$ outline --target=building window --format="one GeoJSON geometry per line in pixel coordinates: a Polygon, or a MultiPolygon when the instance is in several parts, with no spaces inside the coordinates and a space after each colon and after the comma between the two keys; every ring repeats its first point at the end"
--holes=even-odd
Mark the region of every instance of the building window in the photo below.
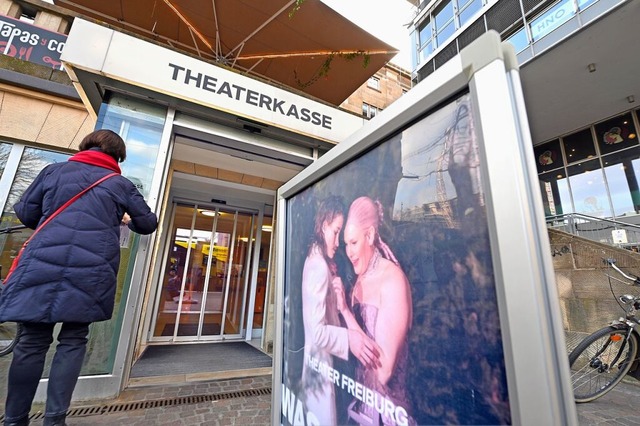
{"type": "Polygon", "coordinates": [[[458,9],[459,25],[462,26],[467,22],[481,9],[482,5],[482,0],[458,0],[458,9]]]}
{"type": "Polygon", "coordinates": [[[563,138],[563,144],[567,161],[568,164],[580,161],[592,159],[596,157],[596,152],[591,131],[592,129],[588,128],[564,137],[563,138]]]}
{"type": "Polygon", "coordinates": [[[432,23],[430,19],[427,19],[420,24],[418,35],[419,39],[418,43],[419,45],[419,61],[421,62],[431,55],[434,49],[432,29],[432,23]]]}
{"type": "Polygon", "coordinates": [[[380,112],[383,110],[381,109],[363,102],[362,107],[362,115],[367,118],[370,119],[374,117],[380,112]]]}
{"type": "Polygon", "coordinates": [[[607,154],[627,148],[633,147],[638,145],[638,140],[631,113],[629,113],[610,119],[595,126],[599,149],[603,155],[607,154]]]}
{"type": "Polygon", "coordinates": [[[380,79],[374,76],[373,76],[368,79],[367,84],[368,87],[376,90],[380,90],[380,79]]]}
{"type": "Polygon", "coordinates": [[[434,16],[436,37],[437,45],[440,46],[453,35],[456,29],[454,18],[454,6],[452,1],[441,3],[434,11],[434,16]]]}
{"type": "Polygon", "coordinates": [[[445,45],[452,37],[456,30],[460,28],[472,19],[482,8],[485,0],[445,0],[436,6],[431,12],[426,14],[425,19],[418,26],[418,61],[423,62],[431,55],[436,48],[445,45]]]}
{"type": "Polygon", "coordinates": [[[621,216],[640,213],[640,147],[638,143],[634,121],[637,117],[630,112],[599,123],[561,138],[533,147],[537,164],[542,195],[546,215],[551,216],[571,213],[573,212],[601,218],[621,216]]]}
{"type": "Polygon", "coordinates": [[[573,0],[562,0],[530,22],[530,28],[533,41],[536,41],[545,36],[575,15],[576,12],[573,0]]]}
{"type": "Polygon", "coordinates": [[[529,46],[529,42],[525,26],[518,31],[508,38],[507,41],[511,42],[514,46],[517,54],[519,53],[529,46]]]}

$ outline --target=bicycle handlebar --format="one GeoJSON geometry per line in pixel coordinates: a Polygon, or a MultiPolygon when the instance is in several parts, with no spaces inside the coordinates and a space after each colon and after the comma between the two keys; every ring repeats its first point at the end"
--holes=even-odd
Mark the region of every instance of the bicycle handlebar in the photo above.
{"type": "Polygon", "coordinates": [[[604,262],[615,270],[625,278],[631,281],[633,281],[633,285],[638,286],[640,286],[640,277],[635,276],[630,274],[628,274],[619,269],[616,264],[615,265],[616,260],[611,258],[606,258],[608,259],[604,259],[604,262]]]}
{"type": "Polygon", "coordinates": [[[9,227],[2,229],[0,229],[0,234],[5,233],[13,233],[19,231],[19,230],[27,228],[27,226],[25,225],[17,225],[9,227]]]}

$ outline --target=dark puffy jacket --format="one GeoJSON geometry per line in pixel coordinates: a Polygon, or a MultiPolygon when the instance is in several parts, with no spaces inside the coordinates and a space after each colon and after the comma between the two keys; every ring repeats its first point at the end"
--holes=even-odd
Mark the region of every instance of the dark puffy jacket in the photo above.
{"type": "MultiPolygon", "coordinates": [[[[131,217],[129,228],[133,231],[142,234],[151,234],[157,228],[157,219],[131,181],[119,175],[110,178],[90,190],[69,206],[45,226],[31,241],[23,253],[18,266],[12,274],[0,296],[0,321],[39,322],[43,323],[66,322],[94,322],[110,319],[113,310],[120,256],[119,238],[121,219],[126,211],[131,217]]],[[[34,229],[69,199],[111,171],[103,167],[72,161],[48,165],[37,177],[14,207],[17,217],[28,227],[34,229]]]]}

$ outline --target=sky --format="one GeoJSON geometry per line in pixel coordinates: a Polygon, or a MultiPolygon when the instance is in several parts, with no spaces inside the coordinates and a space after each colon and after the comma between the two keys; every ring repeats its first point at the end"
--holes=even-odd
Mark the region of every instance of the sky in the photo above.
{"type": "Polygon", "coordinates": [[[407,26],[414,16],[413,8],[409,1],[405,0],[321,0],[326,4],[368,32],[390,45],[400,50],[399,54],[394,57],[390,62],[411,71],[411,45],[410,32],[407,26]]]}

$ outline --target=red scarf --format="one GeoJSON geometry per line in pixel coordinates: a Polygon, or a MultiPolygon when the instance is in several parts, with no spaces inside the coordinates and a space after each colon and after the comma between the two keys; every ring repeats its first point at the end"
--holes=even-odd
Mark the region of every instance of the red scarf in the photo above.
{"type": "Polygon", "coordinates": [[[93,165],[96,166],[105,168],[121,174],[121,170],[117,162],[114,158],[109,155],[97,150],[85,150],[77,153],[68,159],[68,161],[75,161],[93,165]]]}

